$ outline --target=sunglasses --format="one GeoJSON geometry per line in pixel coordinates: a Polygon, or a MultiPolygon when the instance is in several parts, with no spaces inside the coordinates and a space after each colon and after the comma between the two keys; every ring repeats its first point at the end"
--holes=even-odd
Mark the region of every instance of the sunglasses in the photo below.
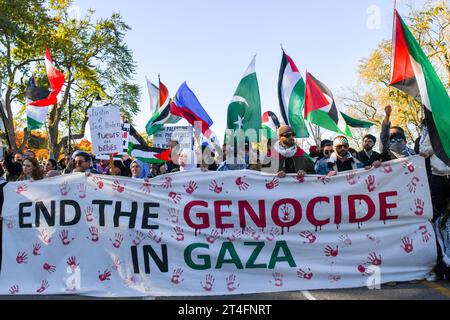
{"type": "Polygon", "coordinates": [[[81,160],[73,162],[76,164],[74,165],[81,165],[86,161],[82,161],[81,160]]]}
{"type": "Polygon", "coordinates": [[[324,156],[325,155],[328,155],[332,153],[332,151],[327,150],[323,151],[324,156]]]}
{"type": "Polygon", "coordinates": [[[392,143],[398,142],[399,143],[403,142],[405,140],[402,138],[391,138],[390,141],[392,143]]]}
{"type": "Polygon", "coordinates": [[[295,137],[295,133],[285,133],[287,134],[283,134],[282,136],[287,138],[294,137],[295,137]]]}
{"type": "Polygon", "coordinates": [[[350,147],[347,145],[339,145],[335,147],[337,148],[335,149],[340,149],[345,148],[343,149],[347,149],[350,147]]]}

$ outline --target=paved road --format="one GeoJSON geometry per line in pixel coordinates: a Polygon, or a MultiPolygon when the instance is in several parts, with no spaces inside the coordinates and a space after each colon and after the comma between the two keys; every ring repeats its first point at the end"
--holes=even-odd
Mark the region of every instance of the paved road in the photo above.
{"type": "MultiPolygon", "coordinates": [[[[199,297],[158,297],[154,300],[184,300],[188,299],[193,300],[267,300],[450,300],[450,282],[444,281],[432,282],[423,281],[416,283],[399,283],[394,288],[383,284],[379,290],[370,290],[365,288],[330,290],[298,291],[275,293],[218,296],[208,297],[203,296],[199,297]]],[[[31,299],[48,300],[60,299],[67,300],[100,299],[96,298],[77,296],[65,296],[60,295],[56,296],[0,296],[0,300],[27,300],[31,299]]],[[[144,300],[153,300],[153,298],[144,298],[144,300]]]]}

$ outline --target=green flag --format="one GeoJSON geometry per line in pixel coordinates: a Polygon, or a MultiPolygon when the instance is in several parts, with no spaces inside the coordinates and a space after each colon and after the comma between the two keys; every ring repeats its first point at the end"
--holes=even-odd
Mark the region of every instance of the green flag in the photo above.
{"type": "Polygon", "coordinates": [[[235,130],[233,131],[226,130],[230,133],[225,135],[225,142],[232,136],[236,137],[237,134],[245,134],[248,138],[249,142],[255,142],[259,141],[259,131],[261,127],[261,109],[259,89],[255,69],[255,58],[254,56],[251,62],[244,74],[240,82],[228,107],[227,118],[227,129],[235,130]]]}

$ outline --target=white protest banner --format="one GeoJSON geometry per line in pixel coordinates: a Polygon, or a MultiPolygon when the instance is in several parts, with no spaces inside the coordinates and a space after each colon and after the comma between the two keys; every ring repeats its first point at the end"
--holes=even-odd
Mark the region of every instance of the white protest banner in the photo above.
{"type": "Polygon", "coordinates": [[[416,157],[388,162],[378,169],[360,170],[333,177],[309,176],[302,179],[290,175],[282,179],[252,171],[201,172],[196,170],[159,176],[149,181],[107,176],[75,174],[55,177],[40,181],[7,183],[4,187],[2,269],[0,275],[0,294],[76,294],[94,296],[183,296],[236,294],[316,289],[362,287],[393,281],[405,281],[424,278],[434,265],[436,258],[435,234],[429,220],[433,216],[423,157],[416,157]]]}
{"type": "Polygon", "coordinates": [[[119,106],[110,104],[102,107],[94,107],[89,110],[89,121],[91,133],[93,154],[110,154],[122,151],[122,127],[119,106]]]}
{"type": "Polygon", "coordinates": [[[167,149],[168,147],[167,145],[169,141],[173,139],[178,141],[181,149],[187,148],[188,149],[192,149],[193,129],[192,125],[185,126],[173,125],[169,125],[165,124],[163,129],[159,130],[158,132],[154,134],[153,143],[153,147],[164,148],[162,149],[167,149]]]}

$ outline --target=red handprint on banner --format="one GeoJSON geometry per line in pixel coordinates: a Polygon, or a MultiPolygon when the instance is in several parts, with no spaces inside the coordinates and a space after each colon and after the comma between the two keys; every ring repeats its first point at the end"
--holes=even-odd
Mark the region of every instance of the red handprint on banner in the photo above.
{"type": "Polygon", "coordinates": [[[326,256],[336,257],[338,255],[339,249],[338,251],[338,247],[337,245],[335,249],[334,250],[331,246],[327,245],[329,246],[325,247],[324,252],[326,256]]]}
{"type": "Polygon", "coordinates": [[[78,194],[80,199],[84,199],[86,196],[86,185],[84,183],[80,183],[79,185],[78,183],[78,194]]]}
{"type": "Polygon", "coordinates": [[[142,242],[143,239],[145,239],[145,234],[143,232],[139,231],[138,230],[135,234],[135,235],[132,241],[133,245],[137,246],[138,245],[142,242]]]}
{"type": "Polygon", "coordinates": [[[18,188],[17,186],[16,193],[18,194],[22,194],[20,193],[24,192],[28,190],[28,188],[27,184],[22,183],[21,186],[20,184],[18,188]]]}
{"type": "Polygon", "coordinates": [[[317,177],[317,178],[316,182],[318,183],[323,182],[321,183],[326,184],[330,182],[331,180],[331,178],[327,177],[329,176],[324,175],[317,177]]]}
{"type": "Polygon", "coordinates": [[[250,185],[243,179],[247,176],[244,176],[236,178],[235,183],[238,188],[240,191],[244,191],[248,189],[250,185]]]}
{"type": "Polygon", "coordinates": [[[85,237],[88,239],[92,241],[93,242],[98,242],[99,240],[99,233],[97,228],[93,226],[92,225],[89,229],[90,235],[92,236],[85,237]]]}
{"type": "Polygon", "coordinates": [[[156,243],[159,244],[161,242],[162,238],[162,232],[159,237],[153,230],[149,230],[147,236],[148,238],[152,240],[156,243]]]}
{"type": "Polygon", "coordinates": [[[424,225],[423,225],[419,227],[419,231],[421,231],[422,239],[423,242],[428,242],[431,238],[432,237],[431,235],[428,231],[426,226],[424,225]]]}
{"type": "Polygon", "coordinates": [[[43,264],[43,269],[50,273],[52,273],[56,271],[56,267],[55,265],[51,265],[46,262],[46,263],[43,264]]]}
{"type": "Polygon", "coordinates": [[[113,190],[119,193],[123,193],[125,190],[125,185],[123,185],[118,181],[120,180],[115,179],[112,186],[113,190]]]}
{"type": "Polygon", "coordinates": [[[297,275],[300,279],[301,278],[308,280],[311,280],[313,276],[313,273],[312,273],[310,268],[308,266],[308,270],[307,272],[300,268],[297,271],[297,275]]]}
{"type": "Polygon", "coordinates": [[[213,286],[215,279],[211,274],[207,274],[205,277],[205,285],[201,280],[201,285],[205,291],[212,291],[213,286]]]}
{"type": "Polygon", "coordinates": [[[93,211],[94,210],[92,206],[88,206],[84,211],[85,217],[87,222],[92,222],[94,220],[93,211]]]}
{"type": "Polygon", "coordinates": [[[228,292],[232,292],[236,290],[240,285],[238,282],[236,286],[236,275],[234,274],[230,274],[226,279],[226,283],[228,292]]]}
{"type": "Polygon", "coordinates": [[[147,178],[146,177],[143,181],[143,183],[141,187],[140,188],[140,189],[143,193],[147,195],[151,193],[151,184],[149,179],[147,178]]]}
{"type": "Polygon", "coordinates": [[[178,210],[174,208],[170,208],[168,211],[169,215],[169,221],[174,224],[177,224],[179,221],[179,210],[178,210]]]}
{"type": "Polygon", "coordinates": [[[405,237],[401,240],[402,244],[401,246],[406,253],[409,253],[413,251],[413,239],[410,239],[409,237],[405,237]]]}
{"type": "Polygon", "coordinates": [[[192,194],[198,187],[197,183],[194,181],[190,180],[187,185],[184,185],[185,190],[188,194],[192,194]]]}
{"type": "Polygon", "coordinates": [[[170,177],[166,176],[165,178],[164,176],[164,181],[162,185],[163,188],[166,189],[172,188],[172,177],[170,177]]]}
{"type": "Polygon", "coordinates": [[[381,166],[383,170],[384,173],[387,174],[392,172],[393,170],[391,164],[387,163],[382,163],[381,166]]]}
{"type": "Polygon", "coordinates": [[[410,210],[414,210],[414,214],[418,216],[419,216],[423,215],[424,211],[424,205],[425,203],[420,199],[415,199],[415,210],[413,209],[410,210]]]}
{"type": "Polygon", "coordinates": [[[207,242],[211,244],[213,244],[215,241],[216,240],[220,237],[219,234],[218,230],[214,229],[212,229],[210,234],[206,239],[207,242]]]}
{"type": "Polygon", "coordinates": [[[175,204],[178,204],[181,200],[182,199],[181,194],[174,192],[169,192],[168,196],[170,200],[171,199],[175,204]]]}
{"type": "Polygon", "coordinates": [[[375,190],[375,176],[373,175],[369,175],[367,179],[365,181],[367,186],[367,190],[370,192],[371,192],[375,190]]]}
{"type": "Polygon", "coordinates": [[[244,235],[245,234],[249,236],[254,240],[255,240],[255,241],[260,239],[261,235],[259,234],[254,230],[250,227],[246,227],[244,231],[244,235]]]}
{"type": "Polygon", "coordinates": [[[239,229],[235,229],[232,235],[227,237],[227,238],[229,241],[233,241],[241,238],[242,236],[242,231],[239,229]]]}
{"type": "Polygon", "coordinates": [[[355,185],[357,182],[356,174],[354,173],[350,173],[346,175],[346,178],[349,185],[355,185]]]}
{"type": "Polygon", "coordinates": [[[285,221],[289,221],[290,220],[290,216],[292,212],[290,208],[286,205],[284,205],[281,210],[282,215],[281,220],[285,221]]]}
{"type": "Polygon", "coordinates": [[[215,192],[216,194],[220,194],[223,190],[223,183],[221,183],[220,187],[219,184],[215,181],[217,180],[213,180],[209,185],[209,190],[215,192]]]}
{"type": "Polygon", "coordinates": [[[71,243],[71,241],[75,240],[75,238],[73,236],[71,240],[67,239],[69,238],[69,231],[66,229],[65,229],[60,232],[59,236],[63,245],[65,246],[71,243]]]}
{"type": "Polygon", "coordinates": [[[279,287],[283,286],[283,274],[276,272],[272,274],[274,281],[274,286],[279,287]]]}
{"type": "Polygon", "coordinates": [[[32,254],[35,256],[41,255],[40,254],[41,245],[37,243],[36,242],[33,246],[33,249],[32,254]]]}
{"type": "Polygon", "coordinates": [[[36,291],[37,293],[41,293],[45,291],[49,286],[49,284],[47,280],[43,280],[41,281],[41,285],[36,291]]]}
{"type": "Polygon", "coordinates": [[[273,241],[277,236],[281,234],[280,230],[276,227],[272,227],[269,231],[268,236],[267,234],[266,238],[268,241],[273,241]]]}
{"type": "Polygon", "coordinates": [[[176,238],[175,236],[176,241],[183,241],[185,236],[184,235],[184,230],[179,226],[177,226],[173,228],[176,238]]]}
{"type": "Polygon", "coordinates": [[[12,295],[19,293],[19,287],[18,285],[14,285],[10,287],[9,292],[12,295]]]}
{"type": "Polygon", "coordinates": [[[18,252],[17,256],[16,257],[16,261],[18,264],[27,263],[27,254],[24,252],[18,252]]]}
{"type": "Polygon", "coordinates": [[[120,248],[121,245],[123,241],[123,236],[119,233],[115,233],[114,240],[112,239],[109,240],[111,241],[114,248],[120,248]]]}
{"type": "Polygon", "coordinates": [[[373,265],[377,266],[381,265],[382,261],[381,258],[381,254],[378,255],[374,252],[373,252],[369,254],[368,259],[368,263],[372,264],[373,265]]]}
{"type": "Polygon", "coordinates": [[[70,187],[68,185],[67,181],[64,181],[64,182],[58,185],[60,192],[61,196],[65,196],[69,193],[70,189],[70,187]]]}
{"type": "Polygon", "coordinates": [[[109,269],[105,269],[103,273],[100,273],[100,271],[98,271],[99,275],[99,277],[98,275],[99,280],[103,282],[103,281],[110,280],[111,272],[109,269]]]}
{"type": "Polygon", "coordinates": [[[102,189],[104,187],[104,183],[102,178],[97,176],[93,176],[92,179],[93,183],[95,183],[99,189],[102,189]]]}
{"type": "Polygon", "coordinates": [[[404,174],[414,173],[413,172],[415,171],[415,167],[413,163],[412,163],[407,160],[403,162],[403,167],[407,169],[406,173],[405,171],[404,174]]]}
{"type": "Polygon", "coordinates": [[[50,230],[45,228],[40,230],[39,231],[39,237],[40,237],[44,244],[48,245],[51,241],[51,237],[50,230]]]}
{"type": "Polygon", "coordinates": [[[267,182],[267,180],[264,181],[266,181],[266,185],[265,183],[266,188],[270,190],[276,188],[278,185],[279,187],[279,178],[278,180],[275,176],[270,182],[267,182]]]}
{"type": "Polygon", "coordinates": [[[417,178],[416,176],[411,179],[411,180],[407,185],[408,189],[410,193],[415,193],[417,188],[417,184],[420,180],[418,176],[417,178]]]}
{"type": "Polygon", "coordinates": [[[183,274],[183,269],[181,268],[176,268],[178,269],[174,269],[173,272],[171,279],[171,282],[174,284],[178,284],[184,281],[185,280],[181,278],[182,272],[183,274]]]}
{"type": "Polygon", "coordinates": [[[70,267],[71,270],[75,270],[78,266],[79,265],[76,260],[76,257],[74,256],[70,256],[72,257],[69,257],[67,261],[66,260],[66,264],[70,267]]]}
{"type": "Polygon", "coordinates": [[[346,246],[348,246],[352,245],[352,242],[348,235],[349,234],[344,234],[339,236],[339,240],[343,242],[346,246]]]}
{"type": "Polygon", "coordinates": [[[316,236],[312,233],[309,231],[301,231],[299,235],[307,240],[303,242],[306,243],[313,244],[316,240],[316,236]]]}

